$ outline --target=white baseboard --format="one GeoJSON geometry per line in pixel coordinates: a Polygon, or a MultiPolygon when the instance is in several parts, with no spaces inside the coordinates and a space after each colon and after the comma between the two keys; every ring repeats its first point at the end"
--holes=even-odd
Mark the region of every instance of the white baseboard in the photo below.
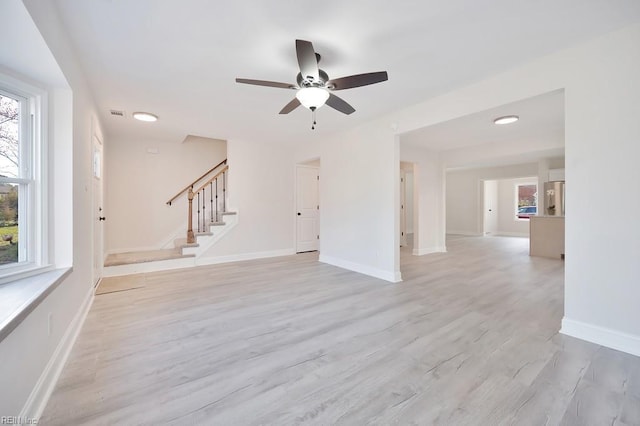
{"type": "Polygon", "coordinates": [[[394,283],[402,281],[401,272],[399,271],[389,271],[383,270],[369,266],[356,263],[333,257],[320,254],[319,261],[325,263],[345,269],[360,273],[394,283]]]}
{"type": "Polygon", "coordinates": [[[19,415],[23,419],[39,419],[52,393],[84,322],[92,304],[94,297],[95,288],[91,286],[90,290],[76,314],[68,327],[37,382],[19,415]]]}
{"type": "Polygon", "coordinates": [[[500,232],[496,232],[494,235],[498,236],[511,237],[520,237],[527,238],[529,237],[529,233],[528,232],[524,233],[518,232],[506,232],[498,231],[500,232]]]}
{"type": "MultiPolygon", "coordinates": [[[[212,257],[206,255],[207,251],[228,234],[233,229],[239,224],[239,214],[224,216],[222,220],[225,224],[222,226],[210,226],[209,229],[213,235],[207,236],[197,236],[197,240],[198,246],[194,247],[186,247],[182,249],[182,254],[195,254],[197,259],[212,257]]],[[[196,261],[196,265],[201,264],[196,261]]]]}
{"type": "Polygon", "coordinates": [[[637,356],[640,356],[640,336],[633,335],[607,328],[569,319],[565,317],[562,321],[562,326],[560,333],[594,343],[637,356]]]}
{"type": "Polygon", "coordinates": [[[413,249],[412,254],[418,256],[420,256],[435,253],[446,253],[447,251],[446,246],[442,246],[440,247],[433,247],[417,248],[413,249]]]}
{"type": "Polygon", "coordinates": [[[134,252],[143,251],[148,251],[157,250],[160,248],[156,246],[148,246],[146,247],[122,248],[106,250],[105,255],[106,256],[113,254],[118,254],[134,252]]]}
{"type": "Polygon", "coordinates": [[[295,251],[292,247],[287,249],[284,249],[268,251],[248,253],[243,253],[239,254],[222,256],[200,257],[196,258],[195,261],[196,265],[207,265],[225,263],[258,259],[276,257],[286,256],[295,254],[295,251]]]}
{"type": "Polygon", "coordinates": [[[447,230],[446,233],[447,235],[451,234],[452,235],[473,236],[480,236],[484,235],[475,231],[452,230],[447,230]]]}

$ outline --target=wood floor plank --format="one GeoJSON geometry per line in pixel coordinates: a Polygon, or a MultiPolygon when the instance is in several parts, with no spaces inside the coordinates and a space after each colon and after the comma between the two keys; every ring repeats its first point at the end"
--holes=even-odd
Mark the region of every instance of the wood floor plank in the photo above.
{"type": "Polygon", "coordinates": [[[137,275],[104,282],[39,424],[48,425],[174,424],[266,425],[311,424],[454,424],[547,425],[605,422],[609,424],[640,424],[640,359],[558,334],[563,312],[563,261],[528,257],[528,239],[462,237],[448,237],[448,252],[419,257],[410,255],[410,248],[401,249],[403,283],[393,284],[318,262],[316,253],[137,275]]]}

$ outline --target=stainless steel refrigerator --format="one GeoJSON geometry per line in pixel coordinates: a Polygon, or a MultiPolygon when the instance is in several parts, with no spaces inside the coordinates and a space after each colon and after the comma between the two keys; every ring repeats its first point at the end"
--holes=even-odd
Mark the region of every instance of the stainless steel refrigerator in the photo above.
{"type": "Polygon", "coordinates": [[[565,216],[565,181],[553,181],[544,183],[545,205],[545,210],[544,214],[550,216],[565,216]]]}

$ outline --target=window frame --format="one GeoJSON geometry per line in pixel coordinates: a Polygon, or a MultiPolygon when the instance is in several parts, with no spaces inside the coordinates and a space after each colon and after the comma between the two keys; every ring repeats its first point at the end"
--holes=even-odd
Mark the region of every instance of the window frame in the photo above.
{"type": "MultiPolygon", "coordinates": [[[[514,185],[514,192],[515,196],[514,197],[515,201],[514,203],[515,207],[514,220],[517,222],[525,221],[529,221],[531,217],[523,218],[518,217],[520,208],[519,203],[520,198],[519,195],[520,194],[519,187],[524,186],[535,186],[536,190],[535,195],[539,192],[538,182],[534,180],[526,181],[516,182],[514,185]]],[[[536,216],[538,212],[538,196],[536,195],[536,205],[535,203],[536,211],[536,216]]]]}
{"type": "Polygon", "coordinates": [[[46,136],[47,132],[47,106],[48,100],[47,91],[21,79],[0,72],[0,94],[21,101],[21,109],[19,139],[20,150],[19,173],[18,178],[0,177],[0,183],[19,184],[19,217],[19,241],[26,241],[25,247],[20,248],[18,262],[0,266],[0,285],[53,269],[50,264],[49,251],[48,175],[47,165],[48,153],[46,136]]]}

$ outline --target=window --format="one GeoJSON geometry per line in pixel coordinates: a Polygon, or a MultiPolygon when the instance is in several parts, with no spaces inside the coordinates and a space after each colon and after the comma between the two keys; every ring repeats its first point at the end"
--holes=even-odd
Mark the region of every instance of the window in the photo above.
{"type": "Polygon", "coordinates": [[[537,214],[537,183],[522,183],[520,184],[516,184],[515,191],[516,200],[515,217],[518,220],[527,220],[532,216],[537,214]]]}
{"type": "Polygon", "coordinates": [[[44,260],[43,239],[44,219],[42,185],[40,178],[42,174],[40,157],[41,152],[40,131],[40,108],[42,93],[37,90],[0,76],[0,279],[14,273],[34,268],[42,265],[44,260]]]}

